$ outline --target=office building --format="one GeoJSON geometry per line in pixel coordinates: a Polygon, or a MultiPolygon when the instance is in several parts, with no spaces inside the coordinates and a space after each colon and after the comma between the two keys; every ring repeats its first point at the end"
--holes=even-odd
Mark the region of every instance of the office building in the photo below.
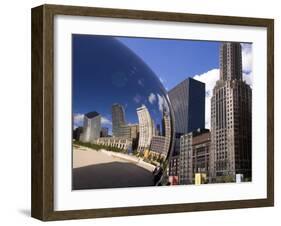
{"type": "Polygon", "coordinates": [[[209,156],[210,152],[211,140],[211,135],[209,129],[198,129],[198,130],[181,136],[180,141],[179,169],[179,180],[180,184],[195,184],[195,175],[200,173],[205,175],[209,177],[210,160],[209,156]]]}
{"type": "Polygon", "coordinates": [[[170,116],[164,109],[163,114],[163,119],[162,119],[164,130],[163,128],[165,136],[159,136],[157,132],[154,134],[153,135],[151,140],[150,151],[154,152],[166,157],[168,155],[171,143],[171,121],[170,116]]]}
{"type": "Polygon", "coordinates": [[[109,135],[108,131],[110,130],[106,127],[102,127],[101,130],[101,136],[99,137],[108,137],[109,135]]]}
{"type": "Polygon", "coordinates": [[[172,156],[170,157],[169,166],[169,170],[168,172],[169,176],[178,176],[179,174],[179,162],[180,158],[179,158],[180,156],[178,155],[174,155],[176,156],[172,156]]]}
{"type": "Polygon", "coordinates": [[[160,124],[157,124],[156,127],[156,134],[154,135],[161,136],[162,135],[161,130],[160,124]]]}
{"type": "Polygon", "coordinates": [[[123,106],[120,104],[113,104],[112,107],[112,135],[115,137],[120,137],[120,129],[122,126],[126,125],[125,118],[125,114],[123,106]]]}
{"type": "Polygon", "coordinates": [[[123,125],[119,127],[118,137],[129,138],[137,138],[138,134],[138,124],[126,124],[128,125],[123,125]]]}
{"type": "Polygon", "coordinates": [[[191,78],[187,78],[169,91],[168,94],[173,112],[174,116],[174,129],[175,127],[174,140],[173,155],[179,155],[180,150],[179,149],[180,137],[183,135],[196,130],[199,128],[205,128],[205,84],[201,82],[191,78]]]}
{"type": "Polygon", "coordinates": [[[151,141],[153,134],[153,122],[152,120],[149,112],[145,105],[143,105],[139,108],[137,108],[137,112],[139,124],[139,136],[138,149],[139,151],[143,151],[149,149],[151,142],[151,141]]]}
{"type": "Polygon", "coordinates": [[[163,149],[162,154],[166,154],[164,155],[168,156],[170,148],[170,147],[172,144],[171,140],[172,138],[172,131],[171,118],[169,113],[165,110],[163,112],[164,131],[164,132],[163,136],[165,137],[165,142],[164,151],[163,149]]]}
{"type": "Polygon", "coordinates": [[[152,136],[150,148],[150,152],[151,151],[158,154],[166,154],[165,150],[166,148],[165,146],[166,142],[166,138],[163,136],[152,136]]]}
{"type": "Polygon", "coordinates": [[[95,112],[90,112],[84,115],[83,132],[81,136],[81,141],[84,142],[91,142],[95,139],[99,138],[100,137],[101,125],[101,115],[98,113],[94,111],[95,112]]]}
{"type": "Polygon", "coordinates": [[[172,108],[175,118],[175,133],[186,134],[193,131],[199,128],[205,128],[205,84],[199,81],[195,80],[191,78],[187,78],[169,91],[168,94],[171,104],[172,108]]]}
{"type": "Polygon", "coordinates": [[[73,139],[77,141],[80,141],[80,138],[82,137],[80,137],[83,132],[83,127],[78,127],[74,129],[73,132],[73,139]]]}
{"type": "Polygon", "coordinates": [[[252,91],[250,86],[243,81],[242,72],[242,60],[241,47],[240,43],[223,43],[220,48],[220,77],[213,90],[213,94],[211,100],[211,128],[212,134],[211,138],[212,142],[211,151],[211,170],[213,182],[220,182],[224,178],[228,178],[227,181],[235,181],[235,174],[241,174],[250,181],[251,179],[251,175],[252,141],[252,91]]]}
{"type": "Polygon", "coordinates": [[[179,155],[173,155],[175,156],[171,156],[170,158],[168,170],[168,180],[171,186],[172,185],[178,185],[179,183],[179,155]]]}

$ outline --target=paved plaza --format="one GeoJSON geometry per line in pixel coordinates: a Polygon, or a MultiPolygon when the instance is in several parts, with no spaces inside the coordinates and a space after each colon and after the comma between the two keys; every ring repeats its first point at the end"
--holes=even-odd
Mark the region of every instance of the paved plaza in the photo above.
{"type": "Polygon", "coordinates": [[[97,151],[90,149],[82,147],[73,147],[73,160],[72,185],[73,190],[82,189],[112,188],[132,187],[147,186],[154,186],[153,180],[152,169],[150,170],[146,167],[139,163],[133,161],[128,158],[123,158],[110,154],[110,152],[102,151],[97,151]]]}

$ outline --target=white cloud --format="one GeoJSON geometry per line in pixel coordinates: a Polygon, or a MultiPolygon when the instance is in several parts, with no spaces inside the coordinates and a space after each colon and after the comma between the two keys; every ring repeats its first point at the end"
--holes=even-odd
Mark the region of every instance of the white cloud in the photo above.
{"type": "Polygon", "coordinates": [[[215,85],[217,80],[219,80],[219,69],[213,69],[209,71],[200,75],[195,75],[193,78],[204,83],[205,83],[205,93],[206,91],[205,100],[205,127],[210,129],[210,117],[211,103],[212,91],[215,85]]]}
{"type": "Polygon", "coordinates": [[[101,119],[101,124],[106,125],[112,125],[112,122],[108,119],[107,118],[102,116],[101,119]]]}
{"type": "MultiPolygon", "coordinates": [[[[74,121],[73,123],[74,128],[76,128],[83,125],[84,115],[84,114],[79,113],[75,113],[73,117],[74,121]]],[[[107,118],[102,116],[101,119],[101,124],[106,125],[112,125],[112,122],[107,118]]]]}
{"type": "Polygon", "coordinates": [[[82,125],[84,118],[84,114],[79,113],[75,113],[73,117],[73,121],[74,127],[77,127],[82,125]]]}
{"type": "Polygon", "coordinates": [[[161,77],[159,77],[159,81],[160,80],[162,84],[166,83],[166,80],[161,77]]]}
{"type": "Polygon", "coordinates": [[[141,79],[139,79],[138,82],[139,85],[143,87],[144,87],[143,80],[141,79]]]}
{"type": "Polygon", "coordinates": [[[244,73],[250,73],[252,70],[252,44],[241,43],[243,44],[241,44],[242,50],[242,69],[244,73]]]}
{"type": "Polygon", "coordinates": [[[252,87],[253,87],[253,73],[251,72],[247,73],[243,73],[243,79],[246,83],[252,87]]]}
{"type": "MultiPolygon", "coordinates": [[[[210,129],[210,119],[211,113],[210,115],[211,105],[211,100],[213,89],[215,85],[217,80],[219,80],[219,76],[220,70],[218,69],[213,69],[209,71],[208,71],[205,73],[199,75],[195,75],[193,78],[204,83],[205,83],[205,93],[206,91],[205,100],[205,127],[210,129]]],[[[249,73],[243,73],[243,80],[252,87],[253,76],[252,72],[247,72],[249,73]]]]}
{"type": "Polygon", "coordinates": [[[149,101],[152,105],[156,100],[156,95],[154,93],[150,93],[149,97],[148,98],[149,101]]]}
{"type": "Polygon", "coordinates": [[[163,112],[163,107],[164,101],[163,97],[159,94],[157,94],[158,99],[158,103],[159,111],[163,112]]]}
{"type": "Polygon", "coordinates": [[[163,112],[164,109],[167,109],[165,110],[169,109],[168,106],[168,104],[165,98],[159,94],[157,94],[158,100],[158,107],[160,112],[163,112]]]}
{"type": "Polygon", "coordinates": [[[138,94],[137,93],[133,99],[136,103],[140,103],[141,99],[141,96],[138,94]]]}

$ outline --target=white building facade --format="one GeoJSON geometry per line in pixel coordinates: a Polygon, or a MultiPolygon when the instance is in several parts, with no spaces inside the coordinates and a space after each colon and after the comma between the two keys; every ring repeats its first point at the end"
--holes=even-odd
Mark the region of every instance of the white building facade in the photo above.
{"type": "Polygon", "coordinates": [[[139,123],[139,137],[138,150],[140,151],[144,151],[144,150],[149,148],[151,143],[151,141],[153,134],[153,122],[152,120],[149,112],[145,105],[143,105],[139,108],[137,108],[137,112],[139,123]]]}
{"type": "Polygon", "coordinates": [[[101,116],[99,113],[95,112],[90,112],[84,115],[83,132],[81,137],[81,141],[84,142],[91,142],[96,139],[100,137],[101,127],[101,116]]]}

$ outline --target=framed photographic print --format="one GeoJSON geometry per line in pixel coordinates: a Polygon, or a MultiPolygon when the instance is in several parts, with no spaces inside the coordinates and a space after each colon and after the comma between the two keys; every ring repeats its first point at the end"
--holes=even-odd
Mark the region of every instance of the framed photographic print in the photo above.
{"type": "Polygon", "coordinates": [[[74,219],[226,209],[274,206],[274,21],[269,19],[203,15],[54,5],[43,5],[32,9],[32,216],[45,221],[52,220],[74,219]]]}

